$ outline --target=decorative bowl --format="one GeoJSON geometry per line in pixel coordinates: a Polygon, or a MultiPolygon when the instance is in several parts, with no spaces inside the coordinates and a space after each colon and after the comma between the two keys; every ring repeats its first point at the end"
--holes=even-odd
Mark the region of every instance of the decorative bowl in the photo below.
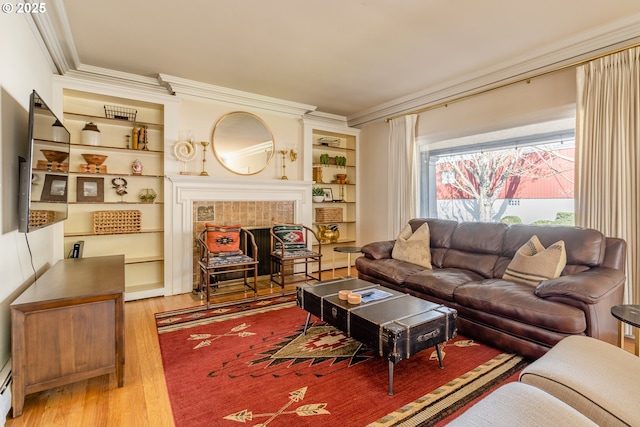
{"type": "Polygon", "coordinates": [[[82,156],[88,164],[99,166],[106,160],[108,156],[104,155],[96,154],[91,154],[81,153],[82,156]]]}
{"type": "Polygon", "coordinates": [[[342,184],[346,183],[347,174],[336,174],[335,177],[336,177],[336,181],[338,184],[342,184]]]}
{"type": "Polygon", "coordinates": [[[48,161],[51,162],[57,162],[61,163],[62,162],[68,157],[68,153],[66,152],[54,150],[40,150],[48,161]]]}

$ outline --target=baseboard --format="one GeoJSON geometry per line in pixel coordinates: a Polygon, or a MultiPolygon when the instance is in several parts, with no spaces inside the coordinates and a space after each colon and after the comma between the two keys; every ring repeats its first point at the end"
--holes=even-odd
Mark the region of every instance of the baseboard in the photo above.
{"type": "Polygon", "coordinates": [[[11,408],[12,389],[11,388],[11,357],[4,366],[0,372],[0,426],[4,426],[6,422],[6,418],[11,408]]]}

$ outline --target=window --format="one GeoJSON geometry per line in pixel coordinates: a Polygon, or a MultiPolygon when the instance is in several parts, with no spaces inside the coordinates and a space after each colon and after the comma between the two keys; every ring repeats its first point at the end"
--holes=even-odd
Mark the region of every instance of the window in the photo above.
{"type": "Polygon", "coordinates": [[[463,221],[503,222],[510,223],[549,223],[574,225],[574,128],[557,129],[557,125],[539,124],[454,140],[446,141],[437,145],[453,147],[428,151],[421,145],[420,196],[420,215],[424,217],[435,217],[463,221]]]}

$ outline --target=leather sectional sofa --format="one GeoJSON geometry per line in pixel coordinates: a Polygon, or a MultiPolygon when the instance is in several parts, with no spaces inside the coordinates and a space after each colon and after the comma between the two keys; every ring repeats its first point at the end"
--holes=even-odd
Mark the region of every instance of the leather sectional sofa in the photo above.
{"type": "Polygon", "coordinates": [[[355,260],[359,278],[454,308],[458,311],[458,330],[462,335],[529,358],[537,359],[567,335],[586,335],[611,343],[617,343],[617,322],[610,312],[612,305],[622,304],[625,278],[626,245],[623,239],[606,237],[597,230],[567,226],[507,225],[500,223],[457,222],[439,219],[412,219],[409,224],[414,232],[426,221],[430,235],[431,269],[391,257],[395,241],[386,241],[370,243],[362,247],[363,256],[355,260]],[[545,248],[560,240],[565,241],[566,265],[560,277],[543,281],[536,286],[501,279],[517,250],[535,235],[545,248]]]}

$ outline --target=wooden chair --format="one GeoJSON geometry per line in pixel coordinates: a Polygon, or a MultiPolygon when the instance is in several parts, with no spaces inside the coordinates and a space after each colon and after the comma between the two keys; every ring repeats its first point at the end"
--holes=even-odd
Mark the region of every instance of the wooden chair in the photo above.
{"type": "Polygon", "coordinates": [[[296,274],[296,267],[300,265],[304,265],[304,280],[310,279],[320,281],[322,269],[321,264],[322,253],[320,240],[315,232],[311,229],[303,225],[293,224],[283,224],[273,226],[270,231],[270,279],[272,283],[276,283],[284,289],[286,276],[296,274]],[[317,263],[317,278],[310,273],[309,264],[317,263]],[[309,243],[317,244],[317,250],[311,250],[307,247],[309,243]]]}
{"type": "MultiPolygon", "coordinates": [[[[199,234],[197,242],[199,253],[198,261],[200,272],[200,292],[205,292],[208,308],[210,301],[211,286],[217,289],[225,287],[237,287],[237,279],[243,278],[244,290],[253,290],[254,296],[257,296],[258,249],[253,234],[244,228],[239,228],[236,235],[239,240],[238,250],[226,252],[212,252],[208,240],[208,234],[212,230],[208,228],[199,234]],[[249,280],[250,275],[253,276],[253,280],[249,280]]],[[[235,289],[216,294],[221,295],[239,292],[235,289]]]]}

